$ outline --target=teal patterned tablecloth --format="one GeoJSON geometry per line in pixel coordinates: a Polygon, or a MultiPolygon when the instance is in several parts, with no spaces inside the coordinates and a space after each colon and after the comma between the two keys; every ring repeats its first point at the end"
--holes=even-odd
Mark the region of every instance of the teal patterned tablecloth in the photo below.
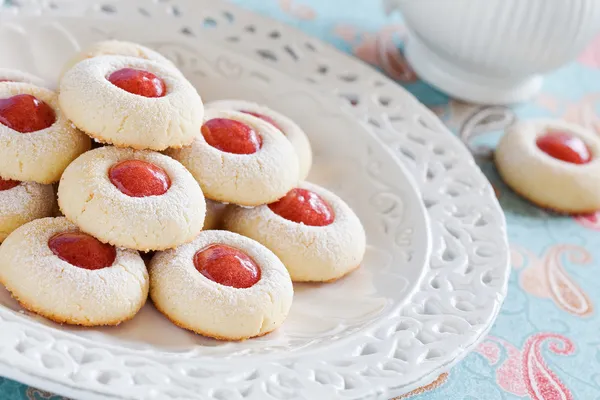
{"type": "MultiPolygon", "coordinates": [[[[501,182],[492,164],[482,160],[481,165],[496,189],[507,217],[512,255],[512,268],[508,296],[497,321],[490,334],[478,348],[450,372],[441,376],[430,385],[406,396],[421,400],[459,399],[463,400],[530,399],[541,400],[600,399],[600,318],[596,309],[600,303],[600,214],[576,217],[559,216],[537,208],[519,198],[501,182]]],[[[386,17],[377,0],[233,0],[241,6],[286,22],[326,41],[383,70],[434,110],[456,132],[465,120],[481,110],[476,107],[455,101],[418,80],[397,49],[401,48],[405,31],[400,16],[386,17]]],[[[583,125],[600,134],[600,35],[576,61],[547,77],[542,92],[533,101],[513,109],[519,118],[542,117],[556,117],[583,125]]],[[[0,400],[44,399],[58,400],[63,398],[0,377],[0,400]]],[[[492,132],[483,139],[487,143],[493,142],[499,135],[492,132]]]]}

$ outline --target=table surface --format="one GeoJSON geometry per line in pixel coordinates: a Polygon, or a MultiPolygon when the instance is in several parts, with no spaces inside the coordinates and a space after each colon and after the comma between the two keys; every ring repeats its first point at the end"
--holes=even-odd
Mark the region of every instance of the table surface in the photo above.
{"type": "MultiPolygon", "coordinates": [[[[489,400],[527,398],[539,400],[600,399],[600,319],[595,309],[600,302],[600,268],[596,261],[600,256],[600,214],[576,218],[560,216],[541,210],[519,198],[501,182],[491,162],[483,160],[480,165],[496,189],[507,218],[513,268],[507,298],[496,323],[490,334],[478,348],[456,367],[430,385],[406,396],[421,400],[456,399],[466,400],[481,399],[489,400]]],[[[418,80],[395,49],[402,47],[404,31],[400,16],[386,17],[376,0],[232,0],[241,6],[275,18],[295,26],[336,46],[382,69],[434,110],[454,132],[460,129],[464,121],[478,112],[479,108],[455,101],[418,80]],[[382,55],[377,51],[378,45],[389,50],[382,55]]],[[[600,35],[593,44],[573,63],[548,76],[542,91],[533,101],[512,109],[519,118],[554,117],[581,124],[600,133],[600,35]]],[[[0,400],[43,399],[62,400],[62,398],[0,377],[0,400]]],[[[491,132],[483,138],[484,142],[494,142],[500,132],[491,132]]]]}

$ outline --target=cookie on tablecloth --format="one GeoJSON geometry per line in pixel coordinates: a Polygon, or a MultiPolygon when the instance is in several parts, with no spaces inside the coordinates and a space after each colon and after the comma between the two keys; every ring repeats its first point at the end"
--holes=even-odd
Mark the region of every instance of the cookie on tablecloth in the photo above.
{"type": "Polygon", "coordinates": [[[593,133],[582,127],[564,121],[540,119],[519,122],[509,127],[500,141],[495,152],[495,160],[498,171],[506,184],[519,194],[538,206],[566,213],[589,213],[600,209],[600,161],[597,157],[600,153],[600,139],[593,133]]]}

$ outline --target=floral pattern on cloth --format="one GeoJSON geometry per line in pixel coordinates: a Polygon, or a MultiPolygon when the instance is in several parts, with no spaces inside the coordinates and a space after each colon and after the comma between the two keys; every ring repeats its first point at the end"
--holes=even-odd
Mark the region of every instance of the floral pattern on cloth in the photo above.
{"type": "MultiPolygon", "coordinates": [[[[561,216],[535,207],[514,194],[499,178],[490,157],[476,158],[493,186],[506,215],[512,252],[513,273],[510,278],[508,296],[488,337],[468,356],[448,373],[441,375],[430,384],[398,398],[421,400],[501,400],[522,399],[545,400],[600,400],[600,318],[597,311],[600,297],[600,213],[573,217],[561,216]]],[[[486,119],[491,110],[456,101],[419,80],[402,54],[407,31],[398,15],[386,16],[377,0],[231,0],[236,4],[280,20],[322,39],[378,68],[407,89],[428,106],[456,133],[468,138],[471,149],[492,149],[502,131],[503,121],[491,125],[486,119]]],[[[493,109],[499,116],[521,118],[545,117],[560,118],[594,129],[600,136],[600,36],[598,36],[575,62],[547,76],[542,92],[532,101],[511,109],[493,109]]],[[[59,400],[63,398],[0,377],[0,400],[59,400]]]]}

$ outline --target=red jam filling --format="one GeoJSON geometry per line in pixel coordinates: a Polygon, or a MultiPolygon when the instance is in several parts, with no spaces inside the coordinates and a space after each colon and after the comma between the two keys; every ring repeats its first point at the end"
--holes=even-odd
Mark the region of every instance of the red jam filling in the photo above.
{"type": "Polygon", "coordinates": [[[57,119],[54,110],[46,103],[29,94],[22,94],[4,99],[0,99],[0,123],[12,129],[21,133],[29,133],[45,129],[53,125],[57,119]]]}
{"type": "Polygon", "coordinates": [[[82,232],[65,232],[56,234],[48,240],[48,245],[51,250],[56,256],[74,266],[90,270],[96,270],[112,266],[116,257],[116,249],[112,246],[101,242],[95,238],[82,232]]]}
{"type": "Polygon", "coordinates": [[[21,183],[20,181],[10,180],[5,180],[0,178],[0,191],[1,191],[9,190],[17,186],[21,183]]]}
{"type": "Polygon", "coordinates": [[[269,123],[284,133],[283,131],[277,123],[270,117],[263,114],[258,113],[249,111],[242,110],[241,112],[248,114],[261,119],[269,123]]]}
{"type": "Polygon", "coordinates": [[[585,164],[591,161],[592,157],[591,153],[584,141],[577,137],[565,132],[548,132],[537,139],[536,143],[538,148],[550,156],[565,162],[577,164],[585,164]]]}
{"type": "Polygon", "coordinates": [[[215,118],[205,122],[201,129],[202,134],[208,144],[224,152],[236,154],[252,154],[258,151],[262,145],[262,137],[254,130],[249,126],[241,122],[235,120],[224,118],[215,118]]]}
{"type": "Polygon", "coordinates": [[[127,160],[116,164],[111,167],[108,174],[111,182],[123,193],[131,197],[138,197],[157,196],[162,195],[167,192],[171,185],[170,179],[167,173],[161,168],[148,162],[140,160],[127,160]]]}
{"type": "Polygon", "coordinates": [[[145,97],[154,98],[163,97],[166,93],[166,86],[164,81],[151,72],[129,68],[125,68],[114,72],[107,79],[116,86],[130,93],[145,97]]]}
{"type": "Polygon", "coordinates": [[[240,250],[223,244],[212,244],[198,251],[194,256],[194,264],[197,270],[207,278],[222,285],[237,288],[249,288],[258,282],[261,277],[261,271],[257,264],[246,254],[240,250]]]}
{"type": "Polygon", "coordinates": [[[311,226],[325,226],[331,224],[335,218],[333,210],[329,204],[319,195],[309,190],[299,188],[295,188],[286,194],[286,196],[276,202],[267,205],[273,212],[286,219],[297,223],[301,223],[311,226]]]}

